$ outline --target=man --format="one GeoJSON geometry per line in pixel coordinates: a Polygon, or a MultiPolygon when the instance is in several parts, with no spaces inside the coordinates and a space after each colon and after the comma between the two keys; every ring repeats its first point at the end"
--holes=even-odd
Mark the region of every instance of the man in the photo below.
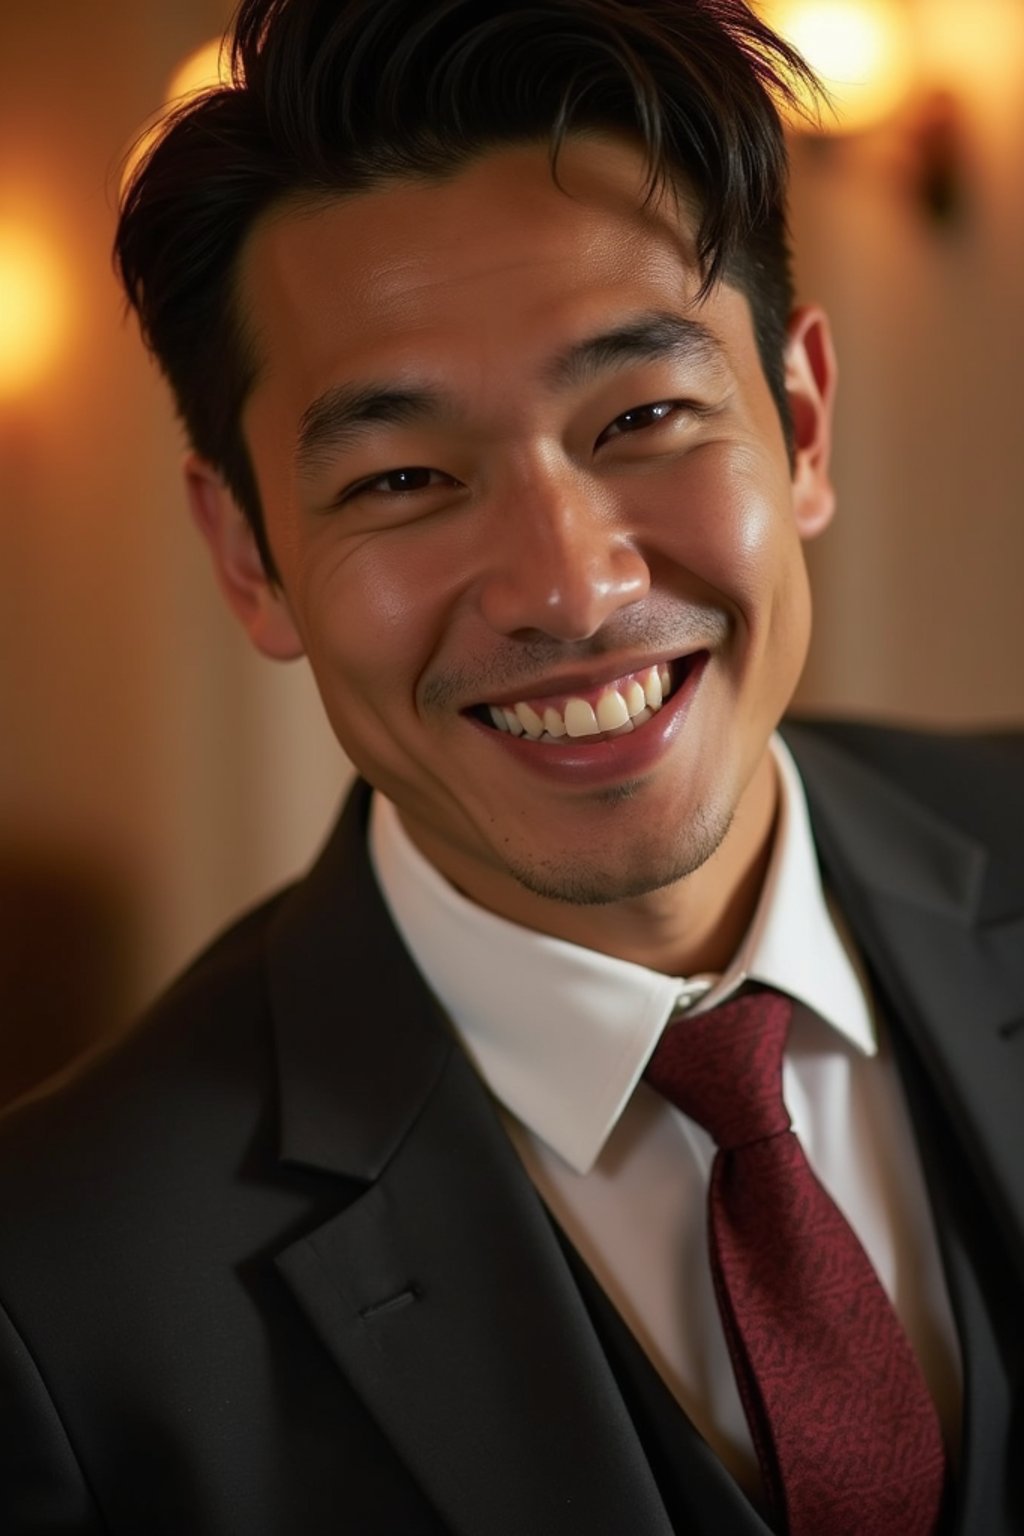
{"type": "Polygon", "coordinates": [[[238,923],[197,962],[131,1037],[7,1120],[0,1135],[2,1362],[0,1509],[11,1532],[458,1533],[462,1536],[893,1532],[1007,1536],[1024,1528],[1020,1419],[1024,994],[1019,740],[935,740],[850,726],[777,728],[802,669],[811,621],[801,544],[828,523],[833,354],[821,311],[793,308],[784,231],[784,151],[772,97],[802,65],[738,0],[557,0],[541,8],[438,0],[245,0],[236,25],[236,85],[180,110],[128,195],[117,242],[124,280],[189,428],[188,497],[228,601],[264,655],[309,658],[335,732],[363,778],[309,878],[238,923]],[[697,1062],[703,1039],[741,1047],[727,1071],[697,1062]],[[774,1085],[747,1109],[749,1081],[774,1051],[774,1085]],[[701,1078],[718,1093],[718,1111],[695,1106],[701,1078]]]}

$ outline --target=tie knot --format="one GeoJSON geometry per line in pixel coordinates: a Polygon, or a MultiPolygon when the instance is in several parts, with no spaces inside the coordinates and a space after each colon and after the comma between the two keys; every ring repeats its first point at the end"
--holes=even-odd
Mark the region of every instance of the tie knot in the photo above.
{"type": "Polygon", "coordinates": [[[657,1091],[707,1130],[722,1151],[731,1150],[785,1132],[791,1124],[782,1096],[782,1058],[793,1005],[790,999],[779,993],[763,989],[745,993],[701,1014],[682,1019],[665,1031],[643,1075],[657,1091]]]}

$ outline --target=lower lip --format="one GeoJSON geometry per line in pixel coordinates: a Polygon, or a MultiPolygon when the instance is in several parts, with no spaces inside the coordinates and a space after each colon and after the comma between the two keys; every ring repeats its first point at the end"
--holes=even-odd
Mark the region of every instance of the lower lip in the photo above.
{"type": "Polygon", "coordinates": [[[525,767],[550,780],[576,786],[599,787],[642,776],[652,770],[669,749],[681,731],[709,660],[707,652],[694,656],[682,684],[664,705],[642,726],[632,732],[587,745],[588,738],[566,738],[560,743],[537,743],[493,729],[472,718],[468,721],[495,745],[525,767]]]}

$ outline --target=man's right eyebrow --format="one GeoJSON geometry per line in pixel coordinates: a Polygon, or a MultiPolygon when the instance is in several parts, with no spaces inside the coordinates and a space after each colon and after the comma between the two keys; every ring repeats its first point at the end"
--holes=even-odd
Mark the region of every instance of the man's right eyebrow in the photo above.
{"type": "Polygon", "coordinates": [[[325,465],[333,453],[352,446],[370,429],[380,426],[399,426],[436,420],[452,415],[452,403],[440,392],[432,389],[371,383],[360,385],[339,384],[327,390],[307,407],[299,422],[295,459],[299,474],[309,476],[325,465]]]}

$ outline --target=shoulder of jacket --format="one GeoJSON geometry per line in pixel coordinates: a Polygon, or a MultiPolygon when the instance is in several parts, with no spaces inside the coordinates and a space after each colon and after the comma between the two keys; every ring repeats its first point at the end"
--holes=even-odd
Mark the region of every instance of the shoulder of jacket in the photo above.
{"type": "Polygon", "coordinates": [[[902,790],[930,811],[988,847],[1024,850],[1024,730],[1011,727],[987,730],[967,729],[923,729],[859,720],[794,717],[783,725],[782,733],[799,756],[800,739],[812,738],[840,751],[902,790]]]}
{"type": "Polygon", "coordinates": [[[266,929],[285,893],[281,893],[241,917],[208,945],[129,1028],[114,1033],[0,1113],[0,1208],[18,1201],[17,1191],[60,1181],[76,1182],[79,1170],[108,1148],[111,1161],[145,1145],[151,1119],[165,1116],[173,1132],[177,1106],[184,1135],[197,1082],[206,1080],[212,1102],[225,1075],[217,1069],[230,1061],[233,1082],[262,1081],[266,1076],[264,1061],[270,1051],[263,949],[266,929]]]}

